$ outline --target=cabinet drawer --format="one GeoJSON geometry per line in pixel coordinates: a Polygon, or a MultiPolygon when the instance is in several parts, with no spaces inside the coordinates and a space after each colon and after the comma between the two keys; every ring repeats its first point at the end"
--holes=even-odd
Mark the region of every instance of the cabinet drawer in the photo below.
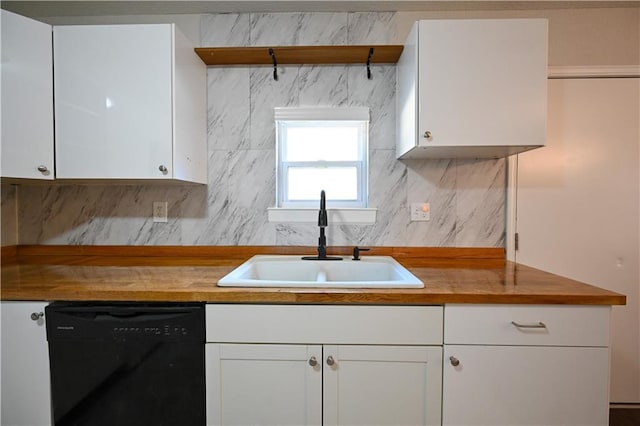
{"type": "Polygon", "coordinates": [[[206,320],[207,342],[228,343],[304,343],[371,344],[438,345],[442,344],[442,334],[443,308],[439,306],[367,306],[285,305],[237,305],[211,304],[206,306],[206,320]]]}
{"type": "Polygon", "coordinates": [[[581,306],[477,305],[445,305],[445,323],[444,338],[445,344],[487,344],[504,345],[591,346],[607,347],[609,343],[609,328],[610,306],[581,306]]]}

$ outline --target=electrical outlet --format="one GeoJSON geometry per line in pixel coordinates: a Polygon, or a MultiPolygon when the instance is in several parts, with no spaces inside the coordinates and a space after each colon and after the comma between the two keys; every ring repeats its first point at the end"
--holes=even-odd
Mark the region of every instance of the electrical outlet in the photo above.
{"type": "Polygon", "coordinates": [[[168,222],[168,202],[153,202],[153,222],[165,223],[168,222]]]}
{"type": "Polygon", "coordinates": [[[430,203],[411,203],[411,221],[430,221],[430,203]]]}

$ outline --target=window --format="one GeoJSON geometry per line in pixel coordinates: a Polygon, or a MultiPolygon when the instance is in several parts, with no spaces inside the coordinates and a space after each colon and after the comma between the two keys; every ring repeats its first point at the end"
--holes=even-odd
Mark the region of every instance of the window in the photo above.
{"type": "Polygon", "coordinates": [[[327,207],[367,207],[367,192],[368,134],[369,108],[275,108],[277,151],[277,207],[317,207],[321,189],[326,191],[327,207]]]}

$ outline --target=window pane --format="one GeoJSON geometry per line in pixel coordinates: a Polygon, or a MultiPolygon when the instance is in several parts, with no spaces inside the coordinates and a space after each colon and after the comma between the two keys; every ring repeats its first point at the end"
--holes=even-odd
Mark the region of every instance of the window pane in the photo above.
{"type": "Polygon", "coordinates": [[[295,167],[288,169],[288,190],[287,197],[289,201],[308,200],[318,200],[320,195],[320,190],[325,190],[326,194],[327,200],[338,200],[342,201],[353,200],[357,200],[358,196],[357,167],[337,167],[329,168],[295,167]]]}
{"type": "Polygon", "coordinates": [[[289,123],[286,128],[286,141],[283,152],[283,159],[290,162],[299,161],[356,161],[360,158],[358,149],[359,141],[357,124],[341,122],[329,122],[324,125],[320,123],[289,123]]]}

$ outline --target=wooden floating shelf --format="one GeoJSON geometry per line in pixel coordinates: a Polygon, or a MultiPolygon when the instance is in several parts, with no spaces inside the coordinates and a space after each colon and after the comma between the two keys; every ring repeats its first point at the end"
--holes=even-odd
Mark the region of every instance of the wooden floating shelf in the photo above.
{"type": "Polygon", "coordinates": [[[274,65],[268,49],[273,49],[278,65],[303,64],[367,64],[370,48],[374,49],[373,54],[370,59],[370,63],[374,64],[387,63],[397,63],[403,49],[402,45],[365,45],[361,46],[288,46],[272,47],[268,46],[262,47],[203,47],[194,49],[206,65],[274,65]]]}

